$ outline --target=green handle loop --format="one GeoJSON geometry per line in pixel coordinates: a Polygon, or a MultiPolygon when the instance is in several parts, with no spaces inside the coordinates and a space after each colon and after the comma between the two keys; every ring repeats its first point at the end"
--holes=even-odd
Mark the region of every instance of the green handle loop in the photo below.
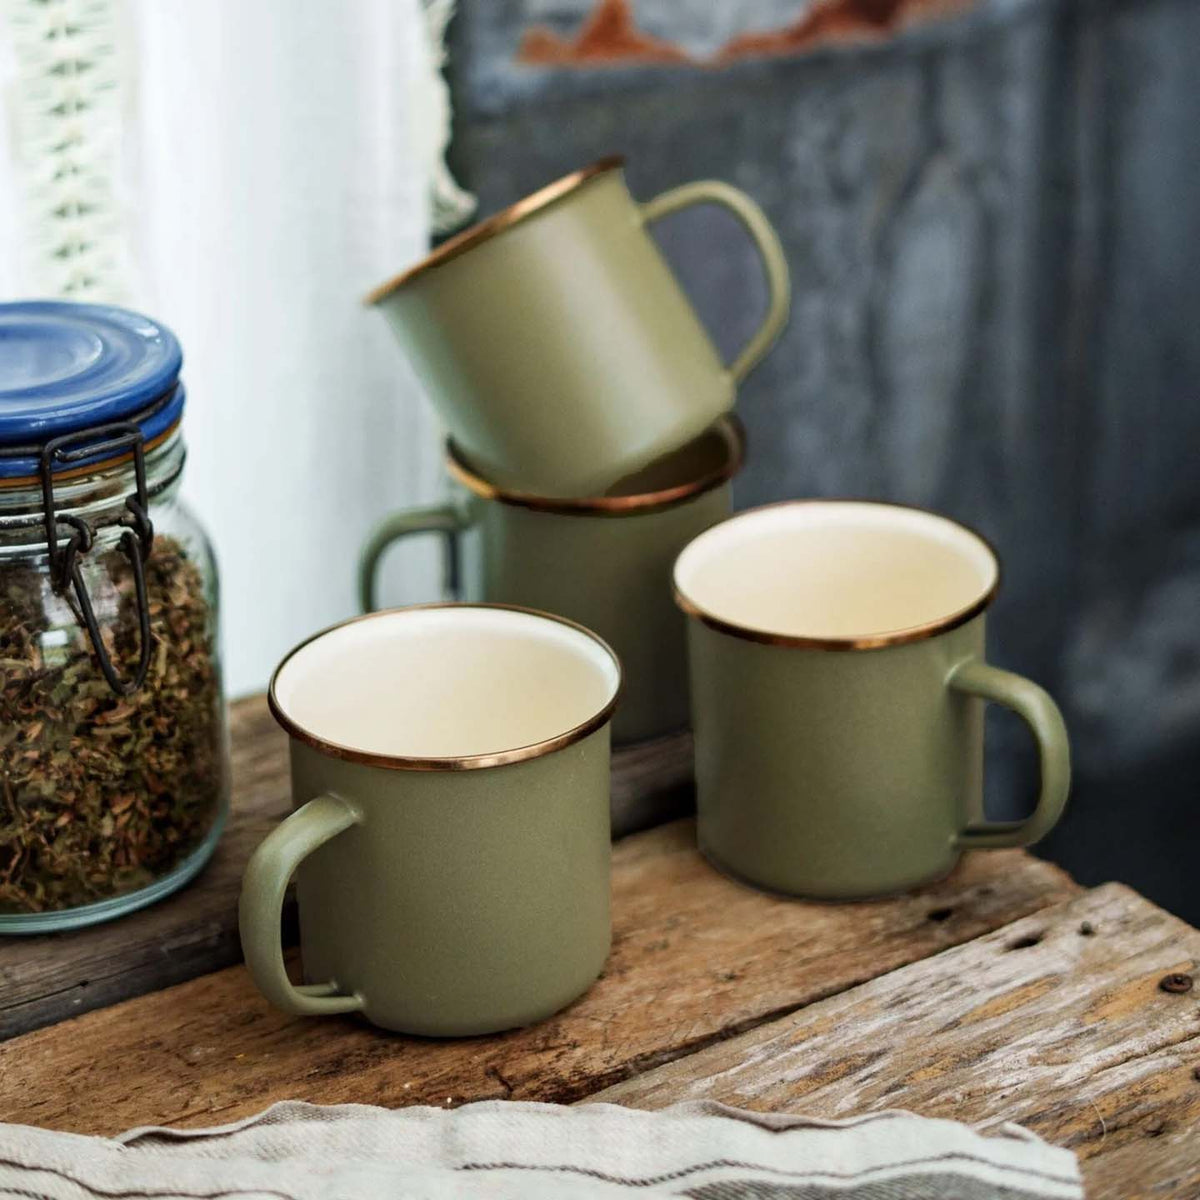
{"type": "Polygon", "coordinates": [[[958,837],[958,845],[964,849],[1024,846],[1037,842],[1058,823],[1065,806],[1070,786],[1070,761],[1068,736],[1060,711],[1048,693],[1031,681],[978,660],[968,660],[957,667],[949,678],[949,686],[955,691],[1004,705],[1021,717],[1031,729],[1039,750],[1041,784],[1037,804],[1031,817],[1019,822],[990,822],[978,827],[965,829],[958,837]]]}
{"type": "Polygon", "coordinates": [[[444,538],[443,575],[443,592],[450,599],[461,599],[461,567],[459,547],[459,536],[469,523],[466,514],[457,504],[451,504],[401,511],[383,518],[370,533],[360,555],[358,582],[360,611],[367,614],[377,609],[377,578],[380,561],[392,543],[407,536],[436,532],[444,538]]]}
{"type": "Polygon", "coordinates": [[[257,848],[246,867],[239,905],[239,927],[245,961],[253,981],[269,1002],[285,1012],[297,1015],[328,1015],[362,1010],[365,1000],[360,994],[341,994],[335,981],[298,987],[289,980],[285,969],[280,931],[281,911],[288,882],[303,858],[362,819],[353,804],[329,793],[309,801],[278,825],[257,848]]]}
{"type": "Polygon", "coordinates": [[[768,288],[768,307],[763,322],[728,368],[734,381],[739,383],[769,350],[785,326],[790,308],[790,280],[788,264],[778,235],[758,204],[737,188],[720,181],[707,180],[693,182],[665,192],[641,205],[642,220],[647,223],[698,203],[716,203],[730,210],[739,220],[756,245],[764,267],[768,288]]]}

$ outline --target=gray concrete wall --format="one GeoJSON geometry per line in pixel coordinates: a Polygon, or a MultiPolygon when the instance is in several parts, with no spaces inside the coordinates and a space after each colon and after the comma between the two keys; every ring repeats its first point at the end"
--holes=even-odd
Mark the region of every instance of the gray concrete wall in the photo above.
{"type": "MultiPolygon", "coordinates": [[[[890,498],[938,508],[979,528],[1002,550],[1006,576],[991,628],[995,661],[1034,676],[1061,697],[1074,738],[1078,780],[1071,817],[1044,848],[1088,882],[1118,876],[1196,921],[1200,897],[1190,862],[1200,829],[1200,131],[1200,6],[1192,0],[981,0],[951,16],[923,17],[920,0],[828,0],[847,20],[828,31],[794,27],[805,0],[635,0],[631,7],[594,0],[462,0],[451,43],[457,122],[454,166],[487,212],[604,153],[625,152],[631,188],[643,198],[687,179],[714,176],[735,182],[760,200],[783,237],[794,272],[794,313],[785,339],[745,386],[738,407],[749,429],[751,459],[736,493],[739,505],[808,494],[890,498]],[[733,37],[789,24],[798,49],[713,65],[733,37]]],[[[763,301],[753,253],[721,211],[697,210],[662,223],[660,237],[722,348],[732,351],[754,326],[763,301]]],[[[1023,733],[1002,716],[991,719],[990,807],[999,815],[1019,811],[1034,775],[1023,733]]]]}

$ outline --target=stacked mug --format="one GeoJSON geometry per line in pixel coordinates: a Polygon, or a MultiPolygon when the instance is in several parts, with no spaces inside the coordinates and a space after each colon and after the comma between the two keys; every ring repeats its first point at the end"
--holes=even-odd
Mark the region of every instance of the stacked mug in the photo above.
{"type": "Polygon", "coordinates": [[[730,484],[744,460],[743,431],[731,413],[737,384],[770,347],[788,316],[788,268],[777,237],[755,202],[723,182],[688,183],[639,206],[626,189],[619,160],[606,160],[555,183],[446,243],[425,261],[372,293],[447,425],[446,468],[462,495],[448,503],[386,517],[365,543],[359,582],[364,615],[316,635],[288,655],[271,681],[270,707],[290,736],[295,811],[254,853],[243,886],[240,922],[248,967],[267,998],[291,1013],[360,1012],[378,1026],[423,1035],[468,1035],[510,1028],[551,1015],[597,978],[609,951],[609,745],[695,728],[699,847],[720,870],[766,891],[825,899],[855,899],[902,890],[947,874],[965,848],[1029,844],[1055,824],[1065,802],[1069,772],[1066,736],[1056,706],[1038,686],[984,662],[984,616],[999,583],[999,560],[983,538],[943,516],[896,505],[856,501],[794,501],[731,515],[730,484]],[[731,209],[757,246],[769,284],[766,318],[732,363],[724,366],[646,228],[661,216],[701,202],[731,209]],[[1029,724],[1041,753],[1041,793],[1025,822],[989,824],[982,809],[983,702],[1006,704],[1029,724]],[[448,602],[375,612],[377,568],[389,545],[418,533],[444,538],[448,602]],[[288,979],[279,938],[279,912],[290,876],[297,872],[305,985],[288,979]]]}
{"type": "Polygon", "coordinates": [[[566,177],[442,245],[432,256],[371,294],[415,368],[447,429],[446,466],[463,491],[460,503],[393,515],[379,524],[364,550],[360,584],[363,612],[376,608],[376,576],[383,553],[396,539],[423,531],[447,538],[447,592],[564,615],[596,632],[612,646],[624,666],[625,683],[612,734],[618,744],[676,732],[688,726],[684,623],[671,598],[670,573],[674,557],[692,537],[731,513],[730,482],[743,463],[743,432],[731,412],[738,383],[769,349],[786,321],[789,304],[788,270],[779,239],[758,206],[740,190],[714,180],[687,184],[639,205],[627,190],[620,159],[609,159],[566,177]],[[737,217],[760,253],[768,284],[767,312],[757,331],[729,366],[724,365],[648,230],[655,220],[704,202],[722,205],[737,217]],[[462,565],[462,533],[474,529],[471,561],[462,565]]]}

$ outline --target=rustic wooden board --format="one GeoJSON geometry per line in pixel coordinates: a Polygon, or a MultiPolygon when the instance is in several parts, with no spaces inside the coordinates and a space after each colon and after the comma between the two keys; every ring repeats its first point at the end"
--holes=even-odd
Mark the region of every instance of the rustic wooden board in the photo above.
{"type": "Polygon", "coordinates": [[[591,1098],[651,1108],[702,1097],[756,1109],[834,1117],[896,1107],[973,1122],[1018,1121],[1082,1156],[1090,1200],[1200,1197],[1200,933],[1120,885],[1111,884],[930,959],[919,962],[736,1038],[610,1088],[591,1098]],[[1173,972],[1196,976],[1193,990],[1177,994],[1161,990],[1160,981],[1173,972]]]}
{"type": "Polygon", "coordinates": [[[692,735],[690,731],[614,748],[610,804],[614,838],[622,838],[694,811],[694,756],[692,735]]]}
{"type": "Polygon", "coordinates": [[[695,854],[691,821],[681,821],[624,839],[614,849],[615,947],[603,980],[561,1015],[532,1028],[501,1036],[442,1042],[383,1035],[350,1018],[296,1019],[271,1010],[256,993],[242,967],[232,968],[0,1044],[0,1120],[104,1134],[147,1122],[202,1124],[238,1118],[286,1096],[320,1102],[453,1103],[495,1096],[573,1101],[619,1079],[981,934],[1078,893],[1078,889],[1058,868],[1014,851],[974,855],[948,880],[909,896],[859,905],[819,905],[770,898],[721,877],[695,854]]]}
{"type": "MultiPolygon", "coordinates": [[[[0,1040],[223,968],[242,959],[235,916],[243,868],[255,846],[288,810],[287,743],[259,695],[232,704],[233,800],[230,822],[211,864],[191,887],[157,905],[116,922],[77,932],[37,937],[0,939],[0,1040]]],[[[624,834],[679,815],[691,802],[692,747],[690,734],[681,734],[619,749],[613,755],[612,801],[615,833],[624,834]]],[[[286,937],[296,939],[293,915],[289,910],[286,937]]]]}

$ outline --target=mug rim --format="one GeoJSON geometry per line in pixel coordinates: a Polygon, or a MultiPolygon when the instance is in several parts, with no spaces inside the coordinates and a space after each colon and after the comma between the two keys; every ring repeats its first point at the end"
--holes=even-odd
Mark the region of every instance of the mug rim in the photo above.
{"type": "Polygon", "coordinates": [[[355,616],[318,630],[291,648],[273,671],[267,692],[268,706],[272,716],[289,736],[321,753],[341,760],[384,769],[431,772],[472,770],[502,766],[543,757],[581,740],[597,730],[610,720],[624,686],[624,673],[620,658],[608,643],[591,629],[566,617],[525,606],[490,602],[444,601],[393,607],[355,616]],[[322,738],[303,727],[285,712],[276,695],[276,683],[285,666],[306,646],[341,628],[402,612],[436,610],[441,609],[503,610],[538,617],[564,625],[587,636],[611,657],[616,673],[616,681],[611,695],[603,707],[589,718],[567,730],[537,742],[501,751],[459,756],[410,756],[373,753],[322,738]]]}
{"type": "Polygon", "coordinates": [[[624,155],[609,155],[553,181],[448,239],[422,260],[372,289],[364,298],[364,305],[374,305],[427,271],[447,262],[521,222],[575,191],[587,182],[624,166],[624,155]]]}
{"type": "Polygon", "coordinates": [[[453,479],[480,498],[515,507],[560,515],[631,516],[670,508],[708,492],[732,480],[744,466],[746,451],[745,429],[739,417],[732,413],[721,416],[706,432],[717,432],[725,442],[726,456],[721,466],[684,483],[649,492],[612,496],[604,495],[588,497],[548,497],[506,488],[492,483],[466,464],[459,449],[450,438],[446,439],[444,454],[446,469],[453,479]]]}
{"type": "Polygon", "coordinates": [[[920,506],[862,497],[812,497],[778,501],[751,507],[733,514],[712,529],[749,515],[786,507],[817,504],[838,505],[860,504],[918,513],[948,522],[980,542],[990,555],[995,567],[994,578],[985,592],[971,603],[956,611],[919,625],[862,636],[823,637],[783,634],[737,623],[711,613],[683,593],[677,581],[679,563],[688,548],[705,533],[698,534],[677,556],[672,571],[672,587],[675,603],[684,613],[717,631],[760,644],[783,647],[835,651],[873,650],[927,640],[960,627],[985,611],[996,597],[1002,579],[1002,563],[997,550],[985,536],[969,525],[938,511],[920,506]]]}

